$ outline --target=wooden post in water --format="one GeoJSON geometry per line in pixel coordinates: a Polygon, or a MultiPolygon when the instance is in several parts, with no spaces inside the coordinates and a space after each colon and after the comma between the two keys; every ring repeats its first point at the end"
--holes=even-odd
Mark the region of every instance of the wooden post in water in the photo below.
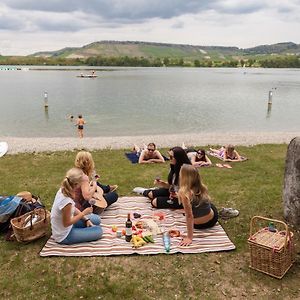
{"type": "Polygon", "coordinates": [[[48,107],[48,92],[45,91],[44,94],[44,106],[46,110],[48,107]]]}
{"type": "Polygon", "coordinates": [[[271,91],[269,91],[268,104],[269,105],[273,104],[272,103],[272,98],[273,92],[271,91]]]}

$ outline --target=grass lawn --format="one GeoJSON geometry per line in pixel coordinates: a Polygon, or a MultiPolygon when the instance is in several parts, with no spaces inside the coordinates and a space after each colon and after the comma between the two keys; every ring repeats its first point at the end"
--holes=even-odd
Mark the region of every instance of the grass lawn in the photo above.
{"type": "MultiPolygon", "coordinates": [[[[37,254],[48,239],[44,238],[26,245],[15,242],[7,242],[0,237],[1,262],[0,299],[119,299],[123,297],[129,299],[223,299],[227,298],[246,299],[294,299],[300,296],[299,254],[294,265],[281,281],[249,269],[249,254],[247,241],[251,216],[258,215],[283,220],[282,197],[283,177],[287,145],[258,145],[251,147],[238,147],[239,152],[249,158],[247,162],[232,164],[233,169],[205,168],[199,170],[217,207],[233,207],[239,209],[240,217],[220,222],[237,248],[235,251],[203,254],[181,255],[127,256],[80,258],[66,258],[62,257],[40,258],[37,254]]],[[[8,155],[0,159],[0,194],[14,194],[26,189],[39,196],[50,210],[56,192],[65,173],[73,164],[75,152],[65,152],[30,154],[8,155]]],[[[125,159],[123,150],[104,150],[92,152],[102,183],[119,184],[118,192],[120,196],[133,195],[132,190],[135,186],[152,186],[153,180],[157,175],[166,178],[169,168],[168,164],[160,165],[133,165],[125,159]]],[[[295,232],[296,251],[299,247],[299,233],[295,232]]]]}

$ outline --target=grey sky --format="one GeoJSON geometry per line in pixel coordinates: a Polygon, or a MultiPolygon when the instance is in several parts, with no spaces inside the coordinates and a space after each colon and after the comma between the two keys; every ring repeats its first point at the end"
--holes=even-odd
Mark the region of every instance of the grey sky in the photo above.
{"type": "Polygon", "coordinates": [[[17,54],[24,55],[39,51],[58,49],[71,46],[82,46],[89,43],[102,40],[143,41],[189,44],[198,45],[217,45],[245,47],[288,41],[300,43],[300,11],[300,0],[211,0],[205,1],[197,0],[57,0],[2,0],[0,4],[0,55],[12,55],[17,54]]]}

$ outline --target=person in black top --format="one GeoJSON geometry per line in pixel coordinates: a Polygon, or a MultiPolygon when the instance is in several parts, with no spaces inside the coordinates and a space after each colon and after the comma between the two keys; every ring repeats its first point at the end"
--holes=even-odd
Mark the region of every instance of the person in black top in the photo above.
{"type": "Polygon", "coordinates": [[[179,173],[182,165],[185,164],[191,164],[191,163],[184,149],[180,147],[174,147],[169,150],[170,165],[170,169],[167,181],[164,181],[158,178],[155,179],[154,184],[160,188],[152,190],[150,189],[145,190],[142,194],[147,197],[151,199],[151,203],[153,207],[158,208],[172,208],[174,209],[183,208],[182,204],[179,204],[177,194],[179,187],[179,173]]]}

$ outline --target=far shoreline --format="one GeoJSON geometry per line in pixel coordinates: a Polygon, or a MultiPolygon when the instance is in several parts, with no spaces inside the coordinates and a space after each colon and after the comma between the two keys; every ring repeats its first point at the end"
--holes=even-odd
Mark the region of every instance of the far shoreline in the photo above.
{"type": "Polygon", "coordinates": [[[160,148],[179,146],[184,142],[186,146],[198,146],[219,145],[224,145],[230,143],[239,146],[248,146],[260,144],[288,144],[294,137],[300,136],[300,132],[241,132],[219,133],[202,133],[159,135],[131,136],[99,137],[85,137],[82,139],[75,137],[39,137],[35,138],[31,137],[26,138],[20,137],[0,137],[0,142],[8,142],[8,154],[45,152],[50,152],[72,150],[85,149],[91,151],[105,149],[131,149],[134,144],[141,145],[153,142],[160,148]]]}

